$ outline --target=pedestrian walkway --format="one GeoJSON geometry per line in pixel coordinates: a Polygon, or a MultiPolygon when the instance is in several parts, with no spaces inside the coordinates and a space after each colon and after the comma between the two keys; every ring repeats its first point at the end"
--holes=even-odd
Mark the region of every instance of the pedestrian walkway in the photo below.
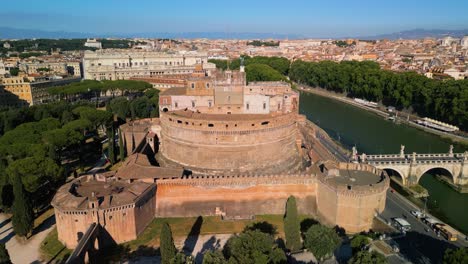
{"type": "Polygon", "coordinates": [[[18,240],[13,231],[11,220],[11,218],[7,215],[1,212],[0,217],[0,242],[5,243],[11,259],[12,263],[42,263],[40,256],[40,246],[42,242],[49,233],[53,229],[55,225],[55,221],[54,217],[49,218],[47,221],[36,230],[34,235],[24,242],[18,240]]]}

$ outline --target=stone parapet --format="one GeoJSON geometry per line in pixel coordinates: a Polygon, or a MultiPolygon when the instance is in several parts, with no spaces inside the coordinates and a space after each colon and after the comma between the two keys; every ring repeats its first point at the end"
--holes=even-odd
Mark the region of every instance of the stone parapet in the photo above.
{"type": "Polygon", "coordinates": [[[277,185],[286,184],[314,184],[316,179],[316,174],[279,174],[277,175],[250,175],[206,176],[188,176],[178,179],[172,179],[158,180],[156,185],[180,185],[203,186],[253,186],[263,184],[277,185]]]}

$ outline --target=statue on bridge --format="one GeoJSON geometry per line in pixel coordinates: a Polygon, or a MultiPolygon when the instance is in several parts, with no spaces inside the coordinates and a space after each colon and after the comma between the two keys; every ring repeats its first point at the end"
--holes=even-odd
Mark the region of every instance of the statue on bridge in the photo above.
{"type": "Polygon", "coordinates": [[[367,158],[367,155],[364,153],[362,153],[360,157],[362,163],[365,163],[367,158]]]}
{"type": "Polygon", "coordinates": [[[412,155],[412,162],[416,163],[416,152],[413,152],[412,155]]]}
{"type": "Polygon", "coordinates": [[[358,158],[357,154],[357,150],[356,146],[353,146],[352,149],[352,154],[351,159],[356,161],[358,158]]]}
{"type": "Polygon", "coordinates": [[[454,156],[453,149],[454,149],[453,145],[450,145],[449,152],[449,156],[452,157],[454,156]]]}
{"type": "Polygon", "coordinates": [[[405,145],[401,145],[400,148],[400,157],[403,158],[404,158],[405,154],[404,155],[405,145]]]}

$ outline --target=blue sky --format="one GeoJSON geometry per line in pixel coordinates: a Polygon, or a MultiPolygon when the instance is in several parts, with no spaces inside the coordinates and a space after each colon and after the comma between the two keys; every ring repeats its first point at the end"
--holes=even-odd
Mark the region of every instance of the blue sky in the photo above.
{"type": "Polygon", "coordinates": [[[228,1],[192,0],[45,0],[41,1],[31,0],[4,0],[0,6],[0,26],[54,31],[58,30],[78,32],[99,33],[160,32],[242,32],[296,34],[312,37],[330,37],[371,35],[418,28],[433,29],[468,29],[468,1],[464,0],[329,0],[322,1],[314,0],[234,0],[228,1]]]}

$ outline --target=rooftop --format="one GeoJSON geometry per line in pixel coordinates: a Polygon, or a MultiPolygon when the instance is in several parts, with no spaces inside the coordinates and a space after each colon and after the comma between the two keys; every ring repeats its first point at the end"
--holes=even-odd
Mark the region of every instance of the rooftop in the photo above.
{"type": "Polygon", "coordinates": [[[108,208],[118,206],[131,204],[135,202],[139,197],[153,186],[153,184],[142,182],[137,182],[129,183],[105,177],[102,175],[96,174],[98,175],[86,175],[64,185],[59,189],[52,202],[52,205],[63,210],[85,210],[89,208],[89,204],[88,201],[98,201],[100,208],[108,208]]]}
{"type": "Polygon", "coordinates": [[[191,111],[192,110],[177,110],[166,113],[171,116],[178,117],[189,118],[197,120],[202,120],[223,121],[234,121],[257,120],[261,120],[276,117],[283,114],[209,114],[191,111]]]}

